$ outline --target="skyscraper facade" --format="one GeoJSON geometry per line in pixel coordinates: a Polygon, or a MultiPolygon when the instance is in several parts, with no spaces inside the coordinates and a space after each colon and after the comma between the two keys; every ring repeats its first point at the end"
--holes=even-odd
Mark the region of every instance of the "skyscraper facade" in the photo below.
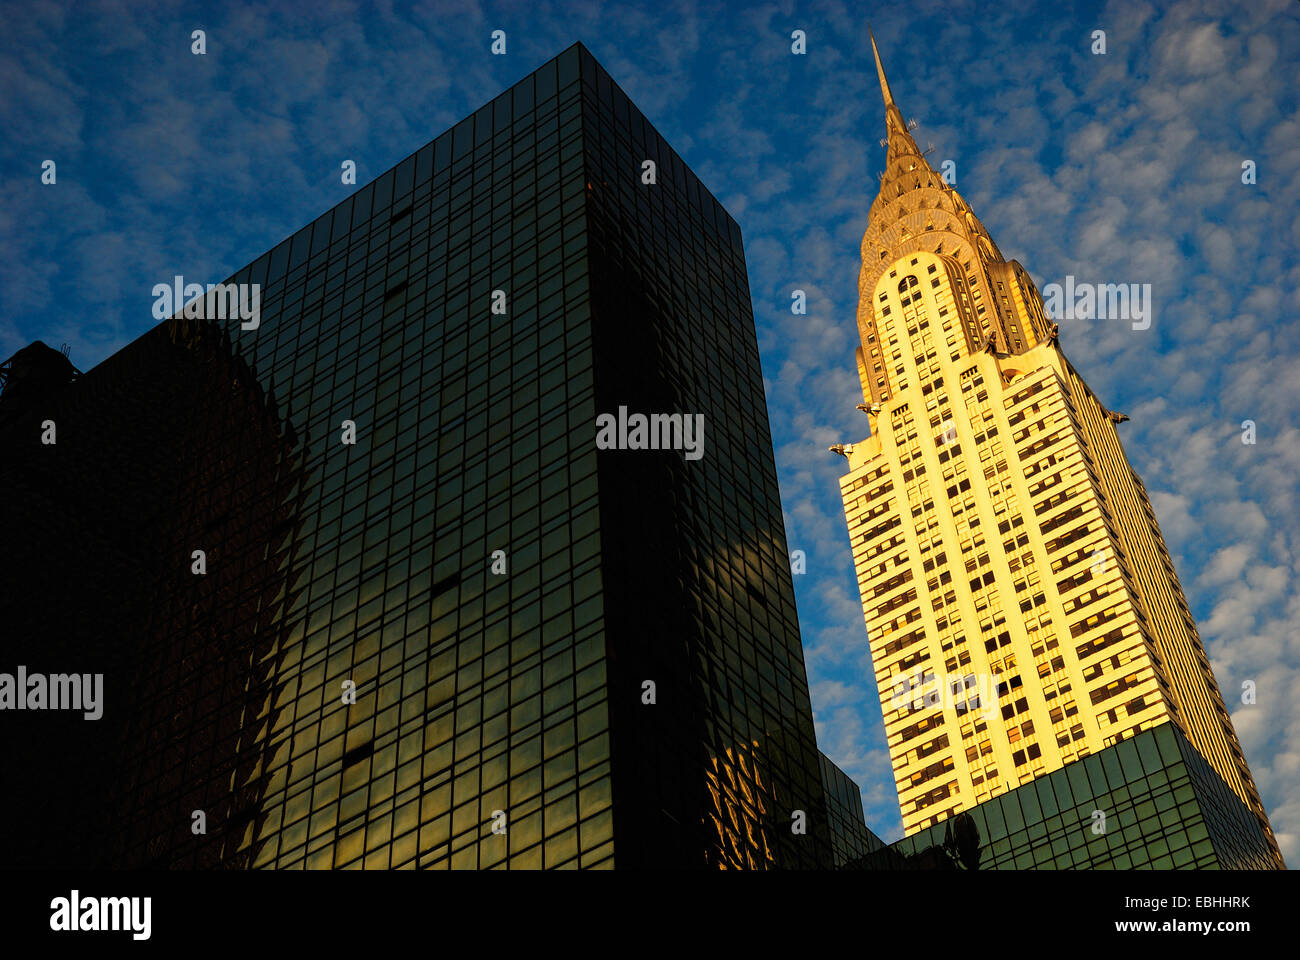
{"type": "Polygon", "coordinates": [[[848,868],[922,870],[1128,869],[1265,870],[1279,867],[1278,853],[1256,818],[1174,724],[1161,724],[1047,773],[847,864],[848,868]]]}
{"type": "Polygon", "coordinates": [[[0,508],[10,531],[0,612],[15,639],[5,652],[32,671],[103,673],[101,719],[23,714],[29,792],[5,794],[4,840],[13,864],[265,868],[815,867],[829,864],[830,839],[739,227],[585,49],[576,44],[227,280],[261,298],[255,320],[184,309],[85,374],[40,345],[12,360],[0,402],[0,508]],[[663,444],[598,445],[597,419],[697,424],[690,449],[666,426],[663,444]],[[37,831],[52,803],[62,821],[37,831]]]}
{"type": "Polygon", "coordinates": [[[927,163],[895,102],[872,39],[886,113],[887,159],[860,252],[857,365],[871,434],[865,441],[834,448],[849,459],[841,488],[905,831],[911,835],[1163,724],[1174,724],[1249,813],[1277,864],[1280,855],[1141,480],[1129,465],[1115,426],[1126,418],[1105,407],[1064,355],[1035,285],[1020,263],[1006,260],[963,198],[927,163]]]}
{"type": "Polygon", "coordinates": [[[842,868],[884,849],[886,845],[866,825],[860,787],[824,754],[819,753],[832,847],[832,867],[842,868]]]}

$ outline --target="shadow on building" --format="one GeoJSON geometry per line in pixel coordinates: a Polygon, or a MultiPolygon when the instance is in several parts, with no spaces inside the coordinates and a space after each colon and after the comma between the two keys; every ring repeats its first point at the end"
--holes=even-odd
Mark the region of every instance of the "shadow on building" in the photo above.
{"type": "Polygon", "coordinates": [[[266,394],[224,333],[208,321],[171,319],[82,376],[61,353],[37,341],[0,366],[0,518],[5,534],[0,621],[5,625],[0,672],[103,674],[100,720],[86,720],[81,710],[17,710],[0,715],[9,769],[21,772],[22,788],[3,791],[0,837],[10,867],[201,867],[246,865],[264,787],[263,760],[274,699],[271,683],[295,590],[287,580],[294,522],[306,488],[295,431],[274,397],[266,394]],[[204,573],[196,573],[196,551],[203,551],[204,573]]]}

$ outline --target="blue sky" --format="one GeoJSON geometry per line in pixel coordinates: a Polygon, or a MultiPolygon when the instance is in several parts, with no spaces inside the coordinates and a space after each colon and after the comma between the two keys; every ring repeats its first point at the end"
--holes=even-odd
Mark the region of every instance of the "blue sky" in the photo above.
{"type": "Polygon", "coordinates": [[[0,49],[0,359],[34,339],[70,344],[72,361],[85,370],[152,326],[152,285],[173,277],[218,282],[346,196],[339,164],[354,159],[363,185],[574,41],[583,41],[743,227],[790,547],[809,556],[796,590],[821,747],[862,786],[869,825],[888,840],[902,834],[837,487],[845,463],[825,448],[866,434],[853,358],[859,248],[883,155],[883,114],[865,27],[874,27],[895,96],[934,164],[955,160],[958,185],[1007,257],[1019,259],[1042,287],[1072,274],[1082,282],[1152,283],[1156,315],[1149,331],[1118,320],[1062,321],[1062,347],[1107,405],[1133,417],[1120,428],[1129,456],[1145,481],[1287,861],[1300,865],[1300,530],[1296,500],[1300,450],[1300,6],[1290,0],[1070,3],[987,2],[691,4],[443,3],[415,6],[323,1],[308,4],[4,3],[0,49]],[[808,291],[808,315],[790,315],[790,292],[808,291]],[[507,55],[490,56],[490,33],[506,30],[507,55]],[[790,54],[791,31],[807,32],[807,55],[790,54]],[[191,54],[191,30],[206,30],[207,55],[191,54]],[[1257,422],[1257,444],[1240,443],[1242,420],[1257,422]],[[41,163],[57,162],[57,184],[40,184],[41,163]],[[1106,31],[1107,53],[1091,54],[1093,30],[1106,31]],[[1257,184],[1241,183],[1242,161],[1255,161],[1257,184]],[[1240,703],[1245,680],[1258,684],[1257,703],[1240,703]]]}

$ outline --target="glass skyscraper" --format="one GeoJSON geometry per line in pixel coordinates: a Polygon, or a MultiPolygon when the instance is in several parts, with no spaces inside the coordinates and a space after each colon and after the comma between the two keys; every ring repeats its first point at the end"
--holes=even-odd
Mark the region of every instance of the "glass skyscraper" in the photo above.
{"type": "MultiPolygon", "coordinates": [[[[886,844],[866,826],[860,787],[824,754],[819,753],[832,845],[832,865],[837,868],[861,866],[863,857],[882,851],[886,844]]],[[[878,865],[877,860],[867,861],[874,866],[878,865]]]]}
{"type": "Polygon", "coordinates": [[[957,815],[847,863],[850,869],[960,870],[1103,869],[1271,870],[1279,867],[1274,847],[1256,819],[1175,724],[1163,724],[1039,777],[957,815]]]}
{"type": "Polygon", "coordinates": [[[227,282],[261,294],[256,322],[177,314],[85,374],[41,344],[12,359],[0,405],[0,508],[11,531],[0,612],[13,631],[7,655],[31,672],[103,672],[102,719],[19,713],[32,791],[5,797],[5,842],[16,864],[277,868],[817,867],[830,863],[830,838],[739,227],[584,48],[577,44],[244,268],[227,282]],[[622,413],[702,418],[700,458],[678,449],[598,449],[596,419],[622,413]],[[67,826],[56,838],[28,829],[56,809],[67,826]]]}

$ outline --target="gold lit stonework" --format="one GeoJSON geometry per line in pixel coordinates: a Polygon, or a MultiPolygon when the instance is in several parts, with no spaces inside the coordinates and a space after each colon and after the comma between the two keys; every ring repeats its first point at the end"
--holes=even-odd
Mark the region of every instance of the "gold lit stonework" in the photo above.
{"type": "Polygon", "coordinates": [[[1142,483],[1127,461],[1115,427],[1125,416],[1106,410],[1063,354],[1035,284],[1018,262],[1006,260],[964,200],[925,160],[894,101],[872,38],[886,114],[887,161],[860,250],[857,364],[870,427],[869,439],[832,448],[849,460],[841,487],[905,831],[910,834],[1158,724],[1175,723],[1259,820],[1276,852],[1275,841],[1142,483]]]}

